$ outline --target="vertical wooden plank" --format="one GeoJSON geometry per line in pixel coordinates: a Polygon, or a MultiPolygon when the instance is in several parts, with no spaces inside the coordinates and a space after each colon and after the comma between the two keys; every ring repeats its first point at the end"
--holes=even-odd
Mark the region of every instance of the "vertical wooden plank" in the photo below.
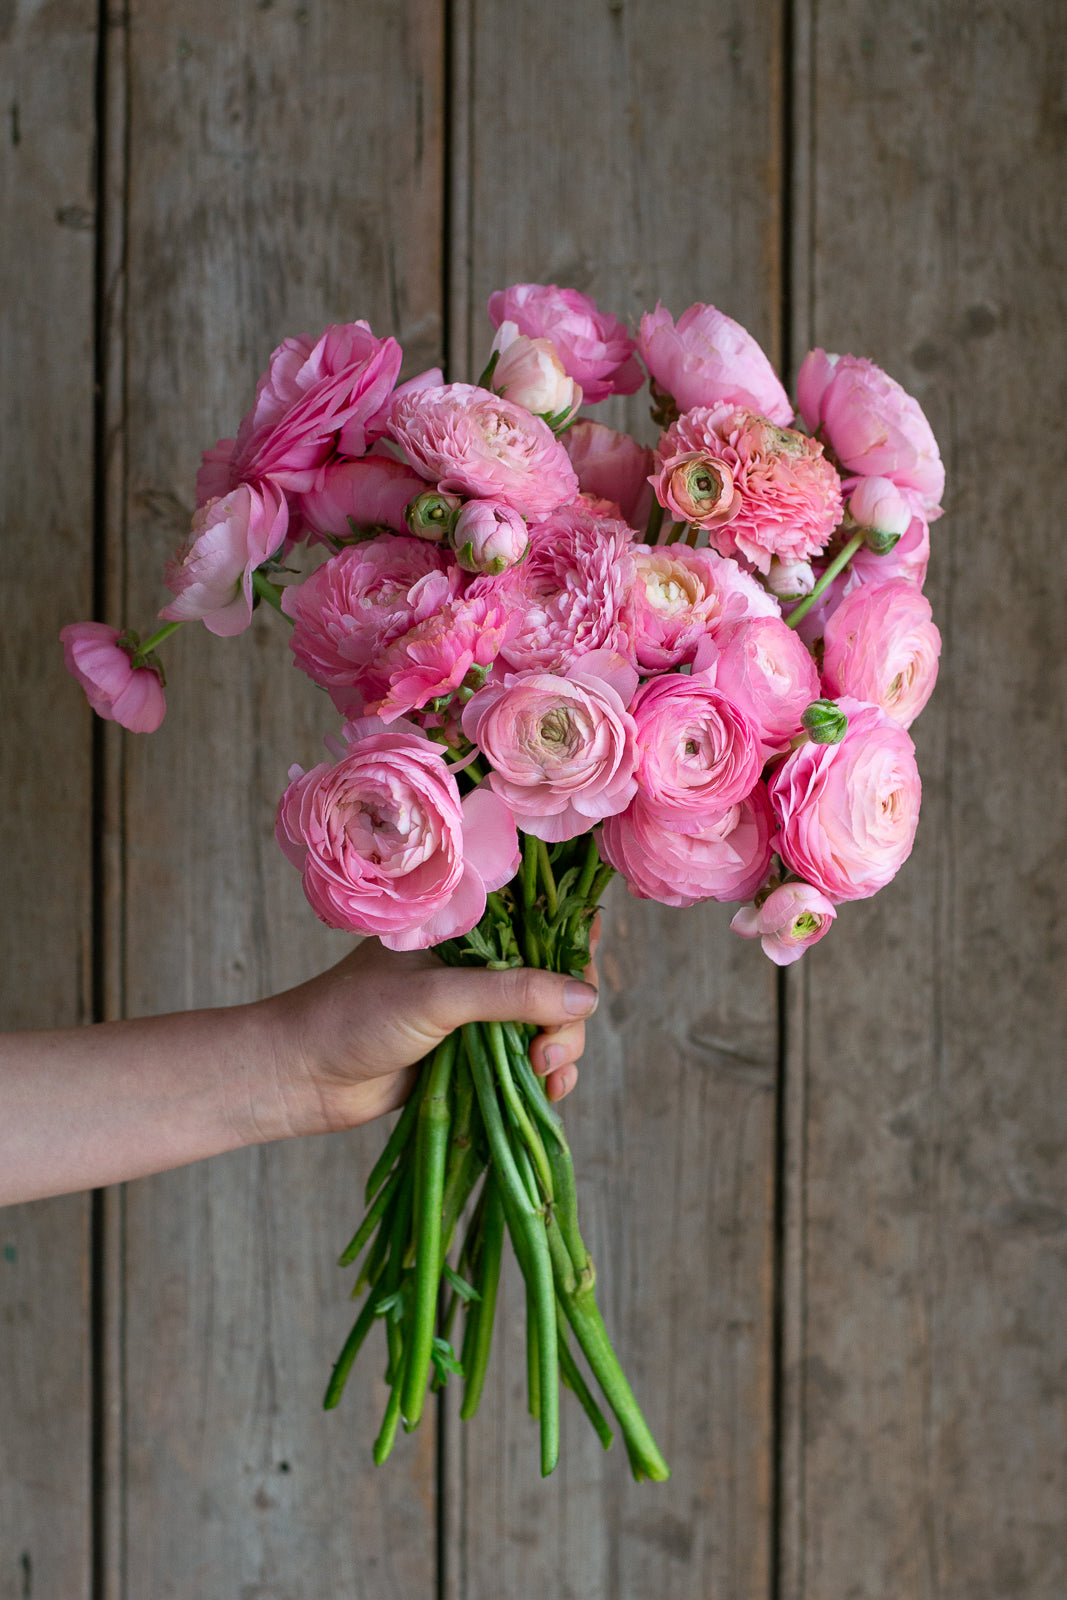
{"type": "MultiPolygon", "coordinates": [[[[776,1042],[775,984],[768,963],[729,933],[726,907],[711,906],[684,913],[637,901],[615,886],[602,949],[603,1000],[592,1026],[579,1091],[567,1108],[583,1212],[608,1327],[675,1475],[667,1485],[633,1485],[620,1443],[605,1457],[572,1397],[564,1395],[562,1462],[550,1481],[538,1477],[536,1428],[525,1415],[522,1304],[515,1273],[506,1282],[494,1355],[480,1415],[468,1426],[449,1416],[449,1455],[462,1495],[449,1520],[446,1592],[456,1600],[503,1593],[764,1597],[768,1588],[772,1345],[772,1208],[776,1042]]],[[[603,308],[634,317],[660,299],[677,314],[696,299],[717,303],[743,322],[774,352],[779,298],[779,6],[618,3],[566,7],[538,2],[472,9],[457,42],[457,106],[470,105],[471,124],[456,135],[466,158],[455,177],[454,284],[466,284],[470,337],[456,340],[456,378],[478,372],[491,335],[484,310],[489,291],[515,281],[557,282],[591,292],[603,308]]],[[[596,409],[655,439],[641,400],[596,409]]]]}
{"type": "Polygon", "coordinates": [[[803,1298],[790,1322],[791,1495],[786,1595],[814,1600],[897,1595],[1056,1600],[1067,1590],[1064,1297],[1067,1292],[1063,946],[1063,610],[1050,577],[1061,560],[1053,504],[1063,472],[1062,415],[1064,290],[1064,43],[1060,8],[1050,3],[941,8],[911,0],[823,0],[811,36],[812,186],[799,208],[813,223],[809,338],[831,349],[869,352],[920,397],[946,450],[948,518],[933,527],[932,597],[945,640],[940,689],[915,730],[926,803],[915,854],[891,889],[842,913],[835,936],[806,959],[804,994],[795,996],[790,1060],[793,1197],[790,1279],[803,1298]]]}
{"type": "MultiPolygon", "coordinates": [[[[50,8],[10,3],[0,8],[0,206],[5,236],[0,258],[0,521],[9,585],[3,632],[4,735],[0,745],[3,916],[0,928],[3,1027],[72,1025],[86,1020],[90,1003],[89,948],[91,917],[90,713],[64,669],[57,633],[66,622],[90,615],[92,606],[95,5],[50,8]]],[[[33,1593],[82,1594],[87,1590],[90,1555],[89,1199],[73,1196],[0,1212],[0,1595],[5,1600],[33,1593]]]]}
{"type": "MultiPolygon", "coordinates": [[[[271,349],[283,336],[358,317],[400,338],[415,371],[440,353],[442,19],[434,1],[300,7],[183,1],[132,8],[126,68],[129,91],[126,485],[112,528],[132,618],[148,619],[161,602],[161,562],[177,540],[202,447],[235,428],[271,349]]],[[[111,1596],[377,1597],[431,1592],[434,1579],[433,1426],[401,1444],[387,1474],[369,1463],[383,1397],[368,1364],[338,1413],[320,1412],[323,1384],[352,1318],[335,1257],[356,1217],[364,1169],[382,1141],[374,1132],[248,1152],[129,1187],[121,1239],[125,1297],[112,1311],[124,1347],[122,1435],[113,1470],[126,1470],[125,1499],[114,1511],[111,1596]]],[[[190,629],[167,652],[171,709],[157,737],[127,742],[122,790],[125,886],[119,995],[129,1013],[243,1000],[293,983],[343,955],[348,943],[317,925],[272,838],[273,811],[290,762],[314,763],[334,720],[318,693],[293,671],[280,620],[257,614],[251,637],[233,644],[190,629]]]]}

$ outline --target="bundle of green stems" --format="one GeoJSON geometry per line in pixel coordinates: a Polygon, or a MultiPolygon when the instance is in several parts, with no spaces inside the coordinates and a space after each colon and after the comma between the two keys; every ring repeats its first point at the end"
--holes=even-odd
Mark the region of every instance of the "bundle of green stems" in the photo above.
{"type": "MultiPolygon", "coordinates": [[[[471,1024],[448,1036],[424,1063],[419,1080],[366,1184],[366,1216],[340,1260],[346,1267],[363,1257],[352,1298],[364,1295],[362,1307],[334,1369],[323,1403],[336,1406],[356,1356],[376,1319],[385,1321],[390,1395],[373,1453],[378,1465],[390,1455],[400,1425],[409,1431],[418,1426],[428,1394],[454,1375],[463,1380],[462,1419],[477,1412],[488,1366],[505,1232],[509,1235],[526,1287],[529,1412],[540,1422],[541,1470],[547,1476],[559,1460],[559,1381],[573,1391],[606,1449],[613,1432],[569,1345],[572,1334],[621,1430],[635,1479],[664,1480],[669,1473],[611,1345],[595,1297],[595,1266],[579,1231],[573,1166],[562,1123],[528,1061],[531,1027],[496,1022],[471,1024]],[[458,1355],[452,1339],[461,1307],[465,1319],[458,1355]],[[453,1267],[449,1255],[464,1221],[463,1237],[453,1267]]],[[[531,965],[580,976],[589,959],[589,929],[612,869],[601,864],[594,835],[550,847],[526,834],[521,869],[509,886],[489,897],[485,917],[466,937],[436,948],[451,964],[531,965]]]]}

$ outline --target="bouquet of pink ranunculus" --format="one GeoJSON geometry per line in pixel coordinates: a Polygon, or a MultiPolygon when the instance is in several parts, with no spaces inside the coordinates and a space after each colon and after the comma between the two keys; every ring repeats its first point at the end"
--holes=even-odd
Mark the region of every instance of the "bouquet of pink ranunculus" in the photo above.
{"type": "MultiPolygon", "coordinates": [[[[911,851],[921,791],[908,727],[930,696],[940,643],[922,587],[944,476],[935,439],[917,403],[869,360],[811,351],[799,373],[799,418],[759,345],[724,313],[698,303],[676,322],[658,305],[635,336],[577,291],[525,284],[492,295],[488,312],[498,332],[478,384],[445,383],[436,369],[397,385],[403,352],[360,321],[279,345],[238,433],[205,453],[190,537],[166,571],[165,626],[149,640],[92,622],[63,629],[68,665],[101,715],[149,732],[164,716],[160,640],[191,618],[221,636],[241,632],[262,600],[288,618],[294,662],[329,695],[342,723],[320,766],[291,769],[276,834],[322,921],[404,950],[434,947],[447,963],[539,966],[581,974],[597,904],[615,870],[635,895],[682,907],[707,899],[741,903],[731,926],[784,966],[827,933],[841,903],[870,896],[891,879],[911,851]],[[656,447],[579,415],[580,406],[640,388],[649,373],[656,447]],[[301,582],[287,581],[298,544],[330,552],[301,582]]],[[[621,1428],[635,1476],[662,1479],[668,1472],[613,1351],[596,1304],[594,1267],[578,1226],[574,1174],[561,1122],[530,1067],[524,1028],[480,1023],[446,1039],[428,1062],[366,1185],[367,1214],[343,1256],[366,1298],[326,1391],[332,1406],[374,1321],[386,1325],[390,1395],[374,1459],[388,1456],[399,1424],[417,1425],[428,1389],[461,1375],[464,1419],[475,1413],[486,1372],[504,1235],[509,1234],[527,1286],[530,1410],[540,1419],[542,1471],[558,1459],[558,1380],[572,1388],[606,1446],[612,1432],[568,1342],[572,1333],[621,1428]]]]}

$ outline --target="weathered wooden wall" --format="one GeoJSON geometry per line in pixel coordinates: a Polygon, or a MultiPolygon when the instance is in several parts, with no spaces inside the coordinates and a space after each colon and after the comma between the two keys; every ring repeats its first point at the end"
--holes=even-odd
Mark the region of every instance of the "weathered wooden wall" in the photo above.
{"type": "Polygon", "coordinates": [[[9,578],[4,650],[3,1020],[23,1026],[240,1000],[293,982],[337,957],[273,846],[269,819],[289,761],[314,759],[321,732],[315,695],[293,675],[269,615],[237,646],[199,633],[174,641],[169,717],[152,739],[96,734],[54,644],[61,623],[91,612],[143,624],[160,604],[159,571],[188,507],[199,450],[237,419],[277,338],[359,315],[402,341],[414,371],[447,352],[455,376],[470,376],[486,346],[486,293],[517,278],[576,284],[619,313],[714,300],[793,366],[811,342],[871,354],[920,396],[945,447],[949,516],[935,526],[931,590],[945,639],[941,687],[916,730],[927,795],[916,855],[888,891],[844,910],[834,934],[779,986],[758,951],[729,937],[723,907],[679,914],[613,895],[601,968],[605,995],[569,1119],[609,1323],[674,1469],[669,1486],[636,1488],[566,1406],[562,1467],[542,1484],[524,1408],[518,1327],[502,1332],[481,1416],[467,1429],[447,1402],[379,1473],[368,1462],[381,1388],[366,1371],[329,1417],[317,1402],[349,1312],[334,1261],[379,1131],[235,1155],[113,1192],[0,1212],[0,1600],[317,1600],[526,1595],[742,1600],[1062,1600],[1067,1590],[1067,1130],[1063,1093],[1063,635],[1057,514],[1064,472],[1064,47],[1057,0],[938,6],[927,0],[619,0],[529,3],[139,0],[123,8],[56,0],[1,2],[0,494],[9,578]]]}

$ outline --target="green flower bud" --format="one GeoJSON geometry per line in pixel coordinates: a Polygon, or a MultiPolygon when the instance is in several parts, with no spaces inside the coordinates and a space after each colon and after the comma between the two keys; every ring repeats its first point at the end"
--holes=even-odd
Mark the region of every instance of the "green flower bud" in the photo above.
{"type": "Polygon", "coordinates": [[[457,496],[429,490],[417,496],[406,508],[405,517],[410,532],[417,537],[439,543],[448,536],[454,526],[463,502],[457,496]]]}
{"type": "Polygon", "coordinates": [[[864,541],[867,547],[875,554],[882,555],[889,553],[894,547],[901,537],[901,533],[889,532],[873,527],[867,527],[864,531],[864,541]]]}
{"type": "Polygon", "coordinates": [[[848,725],[848,717],[833,700],[821,699],[813,702],[803,712],[801,721],[812,742],[818,744],[835,744],[843,741],[848,725]]]}

